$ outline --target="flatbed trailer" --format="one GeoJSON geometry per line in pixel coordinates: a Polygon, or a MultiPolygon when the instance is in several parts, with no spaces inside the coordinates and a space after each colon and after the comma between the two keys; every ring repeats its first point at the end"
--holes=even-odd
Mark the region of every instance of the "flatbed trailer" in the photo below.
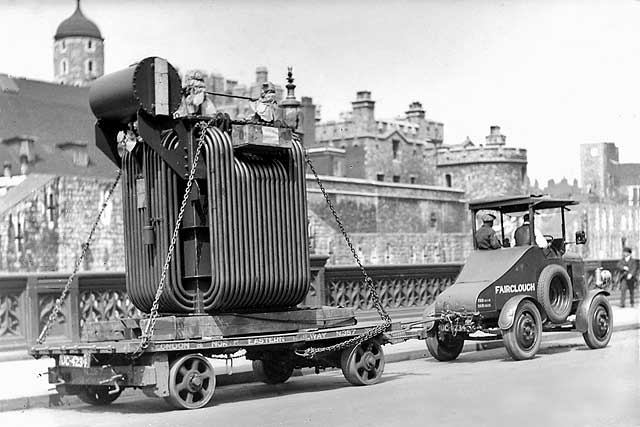
{"type": "Polygon", "coordinates": [[[356,325],[322,328],[310,328],[293,332],[258,334],[224,337],[203,337],[183,339],[153,339],[143,354],[135,358],[131,356],[138,350],[140,339],[134,338],[121,340],[42,345],[33,346],[30,351],[34,358],[49,357],[55,359],[55,366],[48,369],[48,379],[61,395],[76,395],[85,402],[95,405],[106,405],[116,400],[125,388],[139,388],[147,395],[164,398],[173,408],[194,409],[208,405],[215,391],[215,372],[208,358],[229,358],[245,357],[250,360],[257,379],[269,384],[284,383],[297,368],[314,367],[317,373],[325,368],[341,368],[346,380],[355,385],[372,385],[380,380],[385,366],[383,345],[425,338],[421,324],[405,324],[393,322],[388,330],[362,342],[337,351],[322,351],[309,358],[303,355],[305,350],[314,347],[338,346],[371,330],[372,325],[356,325]]]}

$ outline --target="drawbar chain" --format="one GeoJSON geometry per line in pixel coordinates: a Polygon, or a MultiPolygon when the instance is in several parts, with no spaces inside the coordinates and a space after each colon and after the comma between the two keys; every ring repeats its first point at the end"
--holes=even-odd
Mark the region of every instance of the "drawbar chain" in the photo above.
{"type": "Polygon", "coordinates": [[[76,260],[72,274],[68,278],[59,298],[57,299],[53,308],[49,315],[48,319],[36,341],[39,345],[43,344],[46,340],[50,331],[51,326],[56,319],[67,296],[72,282],[79,269],[82,262],[88,250],[100,220],[122,175],[122,169],[119,169],[116,177],[109,189],[97,217],[92,226],[86,241],[82,246],[82,250],[80,255],[76,260]]]}
{"type": "Polygon", "coordinates": [[[186,187],[172,236],[170,244],[156,292],[149,316],[138,347],[131,355],[131,359],[136,359],[140,357],[148,347],[151,339],[154,334],[155,325],[158,317],[159,301],[163,293],[167,273],[178,238],[179,232],[185,209],[194,179],[197,165],[199,160],[200,153],[205,141],[206,131],[211,123],[202,121],[196,124],[196,128],[200,128],[201,132],[198,141],[186,187]]]}
{"type": "Polygon", "coordinates": [[[338,351],[364,342],[388,330],[391,325],[391,318],[382,305],[373,281],[364,268],[347,232],[313,164],[305,148],[305,161],[309,166],[332,214],[352,254],[364,277],[365,284],[369,291],[371,299],[383,323],[366,330],[364,333],[350,339],[334,345],[318,348],[308,348],[303,351],[297,351],[296,354],[306,358],[313,358],[318,353],[338,351]]]}

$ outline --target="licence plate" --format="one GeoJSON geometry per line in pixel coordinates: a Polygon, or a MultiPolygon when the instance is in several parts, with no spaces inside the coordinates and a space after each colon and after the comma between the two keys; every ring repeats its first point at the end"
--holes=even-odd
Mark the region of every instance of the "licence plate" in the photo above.
{"type": "Polygon", "coordinates": [[[89,359],[89,354],[85,355],[60,355],[58,364],[59,366],[70,367],[87,368],[90,366],[89,359]]]}

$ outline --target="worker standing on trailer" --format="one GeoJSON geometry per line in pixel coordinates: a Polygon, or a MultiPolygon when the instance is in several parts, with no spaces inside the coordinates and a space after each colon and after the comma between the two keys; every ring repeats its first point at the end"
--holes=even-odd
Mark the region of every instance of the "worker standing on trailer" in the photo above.
{"type": "Polygon", "coordinates": [[[493,227],[493,221],[497,218],[493,215],[488,213],[481,216],[483,224],[478,230],[475,235],[476,243],[478,249],[483,250],[497,249],[501,247],[500,242],[493,227]]]}

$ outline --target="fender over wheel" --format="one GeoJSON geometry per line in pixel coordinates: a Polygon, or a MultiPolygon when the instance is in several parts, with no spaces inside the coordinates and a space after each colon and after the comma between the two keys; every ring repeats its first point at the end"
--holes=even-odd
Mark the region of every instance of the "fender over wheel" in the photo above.
{"type": "Polygon", "coordinates": [[[515,314],[513,324],[508,329],[503,332],[503,340],[508,353],[515,360],[524,360],[533,358],[538,351],[541,343],[542,323],[540,312],[534,303],[529,300],[524,300],[519,304],[515,314]]]}
{"type": "Polygon", "coordinates": [[[353,347],[347,348],[342,351],[340,361],[340,365],[345,379],[354,385],[371,385],[379,382],[384,370],[385,363],[383,350],[378,341],[372,339],[359,344],[353,347]]]}
{"type": "Polygon", "coordinates": [[[267,384],[278,384],[286,382],[290,378],[293,373],[294,369],[293,361],[287,358],[284,354],[280,359],[276,358],[272,358],[256,360],[252,361],[252,367],[254,375],[256,379],[267,384]]]}
{"type": "Polygon", "coordinates": [[[121,394],[123,389],[121,388],[115,391],[117,389],[113,386],[86,385],[82,387],[78,394],[79,399],[88,404],[99,406],[105,406],[110,404],[118,398],[121,394]]]}
{"type": "Polygon", "coordinates": [[[464,344],[464,338],[461,334],[454,336],[451,334],[444,334],[439,331],[439,325],[436,324],[432,330],[428,332],[426,340],[426,345],[430,354],[438,361],[451,361],[456,359],[462,351],[464,344]]]}
{"type": "Polygon", "coordinates": [[[539,276],[537,290],[537,298],[543,308],[548,319],[554,323],[563,323],[567,318],[571,311],[573,299],[573,289],[570,277],[563,266],[556,264],[552,264],[545,267],[539,276]]]}
{"type": "Polygon", "coordinates": [[[177,409],[195,409],[203,407],[208,404],[214,394],[216,381],[213,367],[207,359],[201,355],[197,354],[191,354],[180,357],[172,362],[169,371],[169,396],[164,398],[166,402],[177,409]]]}
{"type": "Polygon", "coordinates": [[[613,331],[612,316],[612,310],[609,302],[605,295],[599,294],[593,299],[590,304],[587,316],[587,331],[583,333],[583,337],[588,347],[592,349],[597,349],[605,347],[609,342],[613,331]]]}

